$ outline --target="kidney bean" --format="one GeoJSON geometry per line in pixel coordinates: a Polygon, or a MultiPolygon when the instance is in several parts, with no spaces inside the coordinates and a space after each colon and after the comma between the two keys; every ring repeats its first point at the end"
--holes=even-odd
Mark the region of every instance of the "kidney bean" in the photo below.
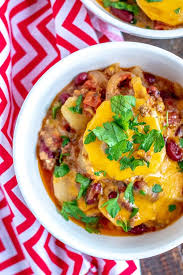
{"type": "Polygon", "coordinates": [[[118,189],[119,193],[124,192],[125,192],[125,191],[127,187],[125,183],[123,182],[118,182],[118,189]]]}
{"type": "Polygon", "coordinates": [[[134,18],[134,17],[133,13],[125,10],[122,10],[111,7],[111,13],[119,18],[124,21],[128,23],[129,23],[133,22],[134,18]]]}
{"type": "Polygon", "coordinates": [[[183,137],[183,124],[181,124],[177,129],[175,133],[175,136],[177,136],[181,138],[183,137]]]}
{"type": "Polygon", "coordinates": [[[117,192],[115,191],[111,191],[108,196],[109,199],[116,198],[117,196],[117,192]]]}
{"type": "Polygon", "coordinates": [[[149,231],[147,226],[146,225],[142,223],[142,224],[139,225],[134,227],[135,228],[130,229],[129,232],[135,234],[142,234],[148,231],[149,231]]]}
{"type": "Polygon", "coordinates": [[[154,84],[156,81],[156,80],[155,76],[150,73],[145,72],[144,75],[145,79],[148,83],[150,85],[154,84]]]}
{"type": "Polygon", "coordinates": [[[143,185],[146,185],[146,182],[142,180],[139,180],[135,181],[135,182],[133,186],[134,190],[136,191],[141,189],[145,186],[143,185]]]}
{"type": "Polygon", "coordinates": [[[100,224],[104,226],[108,226],[107,225],[109,222],[109,220],[103,216],[101,217],[100,218],[100,224]]]}
{"type": "Polygon", "coordinates": [[[86,196],[86,203],[89,205],[94,204],[98,199],[98,197],[102,190],[102,187],[100,183],[98,182],[99,183],[95,183],[91,185],[90,186],[87,191],[86,196]]]}
{"type": "Polygon", "coordinates": [[[154,86],[149,86],[151,87],[147,88],[148,95],[149,93],[150,95],[156,97],[154,98],[158,98],[160,95],[160,93],[158,89],[154,86]]]}
{"type": "Polygon", "coordinates": [[[48,156],[48,158],[54,158],[55,154],[54,156],[54,152],[51,151],[46,145],[43,139],[40,140],[39,151],[41,152],[45,152],[48,156]]]}
{"type": "Polygon", "coordinates": [[[88,74],[85,72],[83,72],[81,73],[76,76],[74,81],[76,86],[78,86],[84,84],[84,83],[88,78],[88,74]]]}
{"type": "Polygon", "coordinates": [[[62,106],[65,102],[71,95],[67,93],[61,93],[60,97],[59,95],[59,100],[62,104],[62,106]]]}
{"type": "Polygon", "coordinates": [[[182,158],[182,151],[180,147],[176,144],[174,140],[170,139],[168,139],[166,145],[166,151],[169,158],[174,161],[180,161],[182,158]]]}

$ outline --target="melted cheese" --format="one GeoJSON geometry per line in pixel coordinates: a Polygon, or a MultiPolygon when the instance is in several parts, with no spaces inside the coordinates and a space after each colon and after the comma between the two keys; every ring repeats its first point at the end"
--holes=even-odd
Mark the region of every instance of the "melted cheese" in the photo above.
{"type": "MultiPolygon", "coordinates": [[[[114,179],[119,180],[123,180],[134,176],[141,175],[146,175],[150,173],[155,173],[159,167],[165,155],[165,148],[159,153],[153,154],[153,148],[150,149],[150,157],[151,155],[150,167],[144,166],[139,166],[133,171],[129,168],[124,170],[120,170],[120,166],[119,162],[113,160],[113,161],[109,160],[103,149],[103,143],[96,138],[96,141],[86,145],[84,145],[85,149],[88,154],[88,157],[91,164],[95,171],[104,170],[107,172],[108,176],[114,179]]],[[[110,101],[104,101],[97,110],[96,114],[88,124],[84,136],[84,140],[89,131],[87,130],[92,130],[98,126],[102,126],[104,122],[112,121],[114,114],[111,110],[111,106],[110,101]]],[[[154,112],[154,117],[148,116],[140,118],[149,125],[151,129],[160,129],[159,121],[156,112],[154,112]]],[[[136,99],[136,105],[135,112],[138,113],[138,109],[145,103],[145,99],[136,99]]],[[[128,131],[129,137],[133,136],[133,132],[130,130],[128,131]]]]}
{"type": "Polygon", "coordinates": [[[151,20],[155,20],[160,21],[167,24],[171,26],[175,26],[183,23],[183,1],[181,0],[164,0],[160,2],[147,2],[147,0],[137,0],[137,3],[144,12],[151,20]]]}

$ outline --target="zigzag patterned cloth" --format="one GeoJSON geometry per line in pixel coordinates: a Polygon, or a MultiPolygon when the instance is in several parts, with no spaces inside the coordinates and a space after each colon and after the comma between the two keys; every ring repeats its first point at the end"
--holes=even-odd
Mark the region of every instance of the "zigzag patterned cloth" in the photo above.
{"type": "Polygon", "coordinates": [[[79,0],[0,0],[0,7],[0,125],[0,237],[0,274],[6,275],[51,274],[64,274],[68,275],[101,274],[106,275],[111,274],[136,275],[140,274],[138,261],[119,261],[119,262],[91,257],[74,250],[66,245],[57,240],[43,228],[28,209],[19,190],[13,168],[12,149],[12,144],[13,132],[17,116],[23,101],[34,84],[45,71],[62,58],[77,50],[100,42],[115,41],[119,41],[123,40],[121,33],[113,27],[102,22],[94,16],[88,14],[85,8],[79,0]]]}

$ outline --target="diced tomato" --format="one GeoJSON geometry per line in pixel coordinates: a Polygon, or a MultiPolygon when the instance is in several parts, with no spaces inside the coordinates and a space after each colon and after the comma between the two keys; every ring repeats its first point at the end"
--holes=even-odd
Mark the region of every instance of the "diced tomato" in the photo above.
{"type": "Polygon", "coordinates": [[[83,103],[96,109],[101,103],[101,95],[95,92],[88,92],[86,95],[84,100],[83,103]]]}

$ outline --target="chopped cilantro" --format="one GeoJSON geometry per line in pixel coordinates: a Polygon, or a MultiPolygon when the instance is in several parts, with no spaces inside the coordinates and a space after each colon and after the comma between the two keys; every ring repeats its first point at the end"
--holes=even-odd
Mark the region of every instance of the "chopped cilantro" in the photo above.
{"type": "Polygon", "coordinates": [[[128,232],[131,228],[129,225],[129,222],[125,220],[124,221],[122,220],[117,220],[117,225],[121,226],[124,232],[128,232]]]}
{"type": "Polygon", "coordinates": [[[118,203],[119,193],[116,198],[114,198],[110,199],[101,205],[101,208],[105,207],[106,206],[107,206],[106,209],[109,214],[112,218],[115,218],[117,214],[120,210],[120,207],[118,203]]]}
{"type": "Polygon", "coordinates": [[[145,191],[141,190],[140,189],[139,193],[144,196],[146,195],[145,191]]]}
{"type": "Polygon", "coordinates": [[[124,198],[131,203],[134,203],[133,186],[133,182],[130,182],[127,187],[124,193],[124,198]]]}
{"type": "Polygon", "coordinates": [[[178,8],[173,11],[177,14],[179,14],[181,12],[181,8],[178,8]]]}
{"type": "Polygon", "coordinates": [[[86,214],[78,207],[76,199],[72,201],[64,202],[62,206],[61,214],[64,218],[64,219],[68,221],[70,216],[71,217],[72,217],[83,222],[88,225],[88,224],[92,225],[98,223],[98,217],[90,217],[86,216],[86,214]]]}
{"type": "MultiPolygon", "coordinates": [[[[136,98],[134,96],[130,96],[126,95],[127,96],[120,95],[116,95],[118,96],[113,96],[111,99],[111,106],[112,112],[116,113],[115,114],[123,116],[127,111],[131,111],[132,107],[135,107],[136,103],[136,98]]],[[[129,114],[128,115],[129,117],[129,114]]]]}
{"type": "Polygon", "coordinates": [[[152,192],[157,193],[159,193],[163,191],[162,187],[160,186],[162,185],[156,184],[152,187],[152,192]]]}
{"type": "Polygon", "coordinates": [[[96,140],[96,136],[91,130],[90,132],[86,137],[84,141],[84,144],[88,144],[95,141],[96,140]]]}
{"type": "Polygon", "coordinates": [[[127,136],[123,130],[114,122],[107,122],[103,124],[103,127],[97,127],[94,129],[93,130],[94,134],[96,135],[99,140],[103,141],[109,145],[109,146],[113,146],[122,140],[124,140],[128,137],[127,136]]]}
{"type": "Polygon", "coordinates": [[[183,138],[180,138],[180,145],[182,149],[183,147],[183,138]]]}
{"type": "Polygon", "coordinates": [[[65,147],[70,141],[70,139],[66,136],[61,136],[62,140],[62,147],[65,147]]]}
{"type": "Polygon", "coordinates": [[[61,106],[61,104],[59,103],[55,105],[52,107],[52,118],[55,119],[56,119],[56,115],[61,106]]]}
{"type": "Polygon", "coordinates": [[[76,101],[76,105],[71,107],[69,107],[69,110],[74,113],[82,114],[82,110],[81,105],[83,97],[81,94],[77,99],[76,101]]]}
{"type": "Polygon", "coordinates": [[[87,189],[89,186],[91,182],[92,181],[88,178],[79,173],[77,173],[76,176],[75,181],[78,183],[80,183],[80,189],[77,199],[79,199],[84,195],[86,194],[87,189]]]}
{"type": "Polygon", "coordinates": [[[63,163],[59,166],[55,166],[54,171],[54,175],[56,178],[65,176],[65,175],[69,173],[70,170],[68,165],[64,163],[63,163]]]}
{"type": "Polygon", "coordinates": [[[132,212],[130,216],[130,218],[134,218],[132,217],[136,216],[137,212],[138,214],[139,209],[138,208],[134,208],[133,207],[132,212]]]}
{"type": "Polygon", "coordinates": [[[60,165],[62,161],[62,158],[65,156],[69,156],[71,154],[69,153],[60,153],[59,160],[60,165]]]}
{"type": "Polygon", "coordinates": [[[169,212],[173,212],[176,208],[176,205],[172,204],[173,205],[169,205],[168,208],[169,212]]]}
{"type": "Polygon", "coordinates": [[[144,166],[144,165],[146,162],[142,159],[136,159],[133,157],[130,158],[125,156],[121,158],[120,161],[120,170],[125,170],[123,169],[131,168],[132,172],[133,171],[137,168],[136,167],[140,166],[144,166]]]}
{"type": "Polygon", "coordinates": [[[123,140],[119,142],[115,145],[109,148],[108,153],[110,155],[110,159],[118,161],[122,154],[123,153],[129,152],[132,148],[132,146],[133,146],[131,142],[127,140],[123,140]]]}
{"type": "Polygon", "coordinates": [[[147,135],[148,131],[149,133],[150,127],[149,125],[145,125],[144,127],[144,131],[147,135]]]}
{"type": "Polygon", "coordinates": [[[178,162],[178,163],[180,170],[180,172],[183,172],[183,160],[181,161],[178,162]]]}
{"type": "Polygon", "coordinates": [[[102,170],[99,171],[97,171],[93,173],[97,176],[101,176],[99,175],[103,174],[103,176],[106,176],[106,171],[102,170]]]}
{"type": "Polygon", "coordinates": [[[87,231],[90,233],[94,233],[98,234],[99,232],[98,227],[97,229],[96,225],[86,224],[85,229],[87,231]]]}

